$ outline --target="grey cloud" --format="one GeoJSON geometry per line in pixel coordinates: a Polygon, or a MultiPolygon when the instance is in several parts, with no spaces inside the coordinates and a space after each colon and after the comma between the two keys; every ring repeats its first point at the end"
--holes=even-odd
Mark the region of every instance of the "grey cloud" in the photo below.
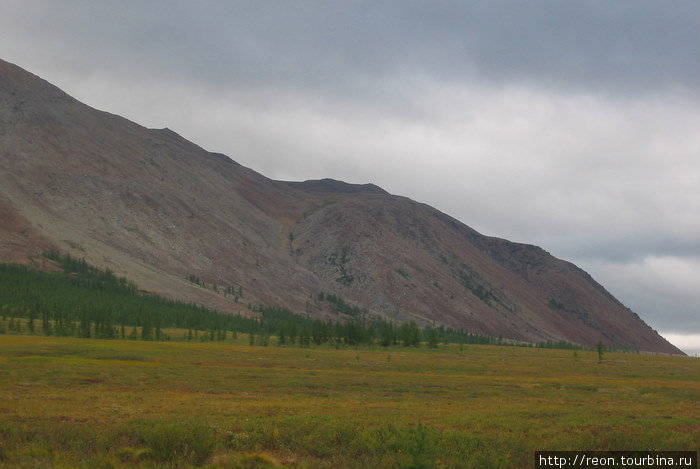
{"type": "Polygon", "coordinates": [[[126,73],[135,67],[151,67],[163,74],[175,74],[220,85],[235,83],[256,86],[280,86],[348,93],[368,93],[376,86],[412,74],[448,82],[483,80],[496,84],[516,81],[569,89],[579,87],[595,90],[655,92],[660,88],[679,87],[694,94],[700,70],[700,3],[684,1],[643,1],[639,0],[568,2],[538,0],[529,2],[509,1],[469,2],[455,1],[433,2],[386,1],[382,2],[295,2],[277,1],[255,2],[54,2],[9,2],[5,7],[5,22],[28,26],[51,47],[72,47],[82,56],[74,65],[85,68],[113,68],[126,73]]]}
{"type": "Polygon", "coordinates": [[[622,262],[638,262],[649,256],[690,258],[694,257],[700,259],[700,240],[679,239],[671,237],[667,234],[661,234],[639,233],[636,237],[618,236],[610,238],[605,237],[606,233],[603,231],[599,237],[576,238],[568,238],[564,244],[554,238],[545,243],[559,255],[568,258],[582,260],[608,261],[617,263],[622,262]]]}
{"type": "Polygon", "coordinates": [[[656,257],[648,257],[638,262],[617,263],[581,260],[579,265],[590,272],[596,272],[596,279],[621,301],[637,313],[653,327],[660,331],[690,334],[700,332],[700,316],[697,309],[700,302],[700,258],[656,257]]]}

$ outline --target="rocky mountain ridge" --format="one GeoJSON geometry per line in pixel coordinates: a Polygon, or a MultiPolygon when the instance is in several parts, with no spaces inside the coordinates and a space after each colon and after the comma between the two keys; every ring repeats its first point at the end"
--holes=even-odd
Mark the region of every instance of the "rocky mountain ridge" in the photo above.
{"type": "Polygon", "coordinates": [[[45,81],[9,63],[0,61],[0,261],[42,264],[40,253],[53,248],[84,258],[96,266],[107,267],[139,284],[143,289],[230,312],[251,314],[248,305],[281,305],[296,312],[322,317],[334,315],[317,299],[319,293],[333,293],[379,317],[460,328],[473,332],[530,341],[563,340],[590,345],[602,340],[605,344],[679,354],[679,350],[667,342],[583,271],[537,247],[481,235],[459,221],[424,204],[391,194],[372,184],[357,185],[328,179],[302,182],[273,181],[223,155],[206,151],[168,129],[147,129],[125,119],[84,105],[45,81]],[[197,277],[201,286],[187,279],[197,277]]]}

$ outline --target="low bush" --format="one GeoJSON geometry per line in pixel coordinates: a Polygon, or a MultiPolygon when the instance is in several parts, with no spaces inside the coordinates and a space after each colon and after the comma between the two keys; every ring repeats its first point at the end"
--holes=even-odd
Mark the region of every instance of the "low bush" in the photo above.
{"type": "Polygon", "coordinates": [[[208,426],[194,422],[150,422],[137,424],[137,432],[142,441],[150,450],[150,456],[158,462],[168,462],[181,461],[196,464],[202,464],[212,455],[216,445],[216,435],[208,426]]]}

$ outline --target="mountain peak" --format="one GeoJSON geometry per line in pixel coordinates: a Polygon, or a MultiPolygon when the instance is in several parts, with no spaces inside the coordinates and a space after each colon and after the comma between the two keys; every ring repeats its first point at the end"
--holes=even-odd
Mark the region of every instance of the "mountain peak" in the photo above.
{"type": "Polygon", "coordinates": [[[279,181],[290,186],[310,192],[319,193],[354,194],[378,194],[389,195],[389,193],[380,187],[372,183],[360,184],[353,184],[329,178],[314,180],[306,180],[301,182],[283,181],[279,181]]]}
{"type": "Polygon", "coordinates": [[[76,100],[52,84],[12,63],[0,59],[0,88],[3,106],[12,106],[12,109],[16,111],[28,102],[55,102],[59,101],[68,102],[76,102],[76,100]]]}

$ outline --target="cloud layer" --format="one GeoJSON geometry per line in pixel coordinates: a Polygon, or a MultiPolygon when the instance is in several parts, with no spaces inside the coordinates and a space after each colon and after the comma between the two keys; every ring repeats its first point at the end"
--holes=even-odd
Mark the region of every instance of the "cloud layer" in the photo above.
{"type": "Polygon", "coordinates": [[[42,76],[83,101],[151,127],[170,127],[209,150],[222,152],[271,178],[288,179],[331,177],[352,182],[373,182],[392,192],[426,202],[487,234],[538,245],[585,268],[615,295],[661,332],[700,332],[700,133],[700,3],[682,1],[494,2],[108,2],[8,1],[0,5],[0,56],[42,76]]]}

